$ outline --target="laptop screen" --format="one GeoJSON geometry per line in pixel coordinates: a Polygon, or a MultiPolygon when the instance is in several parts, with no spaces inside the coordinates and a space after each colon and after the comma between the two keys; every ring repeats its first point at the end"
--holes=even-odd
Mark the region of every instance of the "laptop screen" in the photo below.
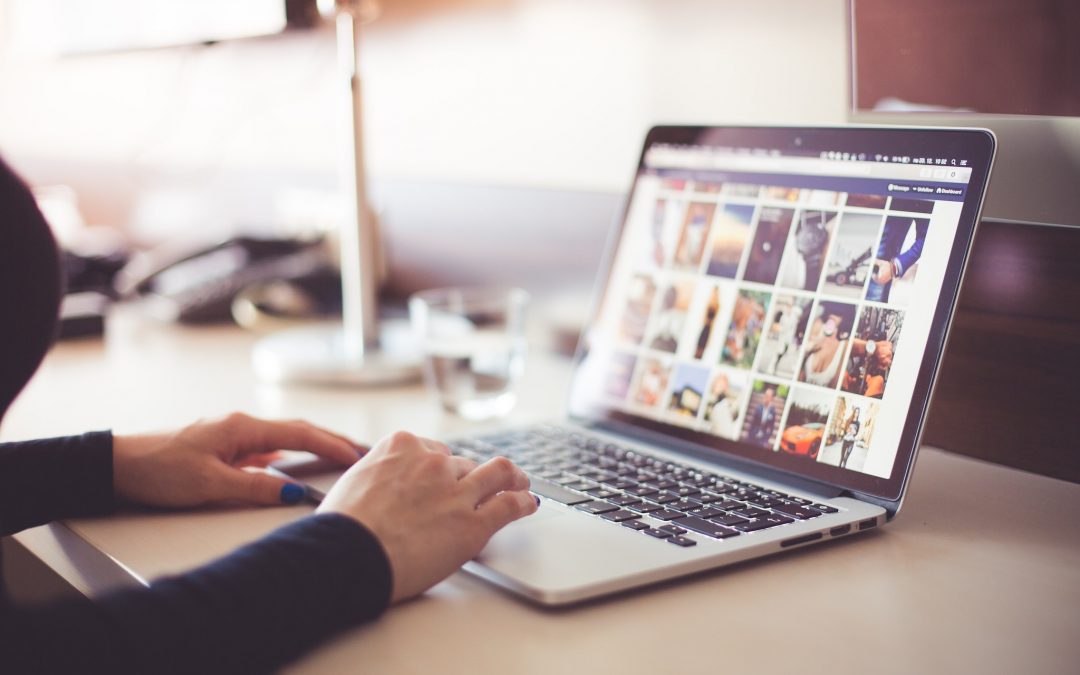
{"type": "Polygon", "coordinates": [[[598,412],[801,475],[874,491],[902,479],[915,442],[904,439],[913,405],[928,398],[989,162],[986,135],[970,149],[962,143],[932,142],[935,131],[707,129],[663,128],[652,131],[643,155],[594,320],[587,335],[573,389],[571,410],[596,416],[598,412]],[[930,368],[929,381],[919,381],[925,365],[930,368]]]}

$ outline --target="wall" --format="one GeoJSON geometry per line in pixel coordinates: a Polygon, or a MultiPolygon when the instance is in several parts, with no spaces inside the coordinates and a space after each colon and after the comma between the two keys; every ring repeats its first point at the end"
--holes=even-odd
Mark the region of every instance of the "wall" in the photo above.
{"type": "MultiPolygon", "coordinates": [[[[521,186],[609,192],[624,190],[644,131],[655,122],[831,123],[844,121],[847,102],[847,32],[844,0],[766,0],[751,3],[728,0],[393,0],[367,32],[364,56],[368,158],[372,176],[386,180],[521,186]]],[[[192,201],[193,196],[242,174],[273,192],[275,182],[330,187],[336,159],[334,46],[332,30],[326,29],[270,38],[146,52],[43,60],[0,45],[0,150],[35,181],[74,183],[90,221],[129,224],[151,231],[171,228],[186,220],[218,229],[241,220],[266,220],[268,207],[227,196],[192,201]]],[[[11,0],[0,0],[0,16],[10,7],[11,0]]]]}

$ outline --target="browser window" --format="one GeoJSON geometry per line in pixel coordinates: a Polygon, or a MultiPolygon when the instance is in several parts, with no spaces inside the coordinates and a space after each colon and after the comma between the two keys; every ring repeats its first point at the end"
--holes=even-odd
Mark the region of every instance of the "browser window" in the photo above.
{"type": "Polygon", "coordinates": [[[963,158],[897,157],[824,151],[802,156],[764,149],[652,145],[644,155],[597,319],[587,337],[588,351],[574,389],[575,398],[586,403],[712,435],[764,454],[775,453],[883,478],[890,478],[972,173],[963,158]]]}

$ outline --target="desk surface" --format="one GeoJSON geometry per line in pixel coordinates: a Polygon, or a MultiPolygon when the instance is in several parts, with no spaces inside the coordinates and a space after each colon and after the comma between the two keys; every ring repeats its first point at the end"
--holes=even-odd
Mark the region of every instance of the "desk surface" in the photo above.
{"type": "MultiPolygon", "coordinates": [[[[343,634],[292,667],[297,672],[342,672],[362,663],[371,672],[419,673],[442,672],[748,672],[1073,672],[1080,661],[1080,559],[1080,486],[923,448],[903,512],[886,529],[567,610],[539,610],[460,572],[420,599],[393,609],[378,622],[343,634]]],[[[247,367],[252,336],[233,329],[181,329],[145,323],[121,314],[112,322],[107,340],[59,345],[4,422],[5,440],[111,427],[121,432],[170,427],[236,409],[271,417],[305,417],[363,441],[399,427],[440,438],[481,428],[446,415],[416,386],[361,391],[260,386],[247,367]]],[[[196,566],[307,512],[307,507],[172,513],[134,513],[37,528],[17,536],[20,543],[77,586],[90,594],[196,566]]],[[[570,370],[564,358],[532,353],[517,408],[508,423],[557,417],[570,370]]]]}

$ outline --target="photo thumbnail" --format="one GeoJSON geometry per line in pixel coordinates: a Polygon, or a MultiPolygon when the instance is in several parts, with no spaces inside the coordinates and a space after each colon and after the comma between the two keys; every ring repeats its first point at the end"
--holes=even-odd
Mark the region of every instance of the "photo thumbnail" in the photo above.
{"type": "Polygon", "coordinates": [[[871,269],[871,278],[867,288],[866,297],[868,301],[896,304],[908,304],[929,225],[929,219],[903,216],[887,216],[871,269]]]}
{"type": "Polygon", "coordinates": [[[741,438],[744,442],[767,448],[773,448],[776,442],[781,418],[790,387],[786,385],[782,385],[756,380],[753,385],[743,423],[741,438]]]}
{"type": "Polygon", "coordinates": [[[728,196],[750,198],[757,198],[761,188],[760,185],[735,183],[725,183],[722,188],[722,194],[728,196]]]}
{"type": "Polygon", "coordinates": [[[828,388],[834,388],[839,378],[846,349],[852,333],[855,317],[856,307],[847,303],[819,301],[813,309],[805,343],[804,354],[798,378],[804,382],[828,388]]]}
{"type": "Polygon", "coordinates": [[[690,418],[696,418],[704,400],[709,373],[707,368],[687,364],[679,365],[672,380],[669,408],[680,415],[690,418]]]}
{"type": "Polygon", "coordinates": [[[804,201],[805,208],[820,208],[833,209],[843,204],[846,199],[846,193],[826,190],[815,189],[813,190],[805,190],[803,195],[804,201]]]}
{"type": "Polygon", "coordinates": [[[668,365],[656,358],[639,359],[638,371],[633,389],[633,402],[647,406],[655,406],[660,403],[668,385],[670,370],[668,365]]]}
{"type": "Polygon", "coordinates": [[[681,191],[685,189],[689,181],[685,179],[677,178],[664,178],[661,182],[661,189],[676,191],[681,191]]]}
{"type": "Polygon", "coordinates": [[[757,227],[752,243],[744,277],[745,280],[771,285],[775,283],[785,243],[794,218],[794,210],[774,207],[762,207],[759,213],[757,227]]]}
{"type": "Polygon", "coordinates": [[[693,281],[684,281],[671,284],[661,295],[659,306],[653,319],[651,331],[647,346],[656,350],[674,353],[683,332],[695,285],[693,281]]]}
{"type": "Polygon", "coordinates": [[[753,205],[728,205],[719,212],[714,230],[713,245],[707,269],[709,275],[731,278],[735,278],[750,235],[751,225],[754,209],[753,205]]]}
{"type": "Polygon", "coordinates": [[[805,387],[795,387],[791,395],[791,400],[783,426],[780,442],[780,450],[788,454],[805,457],[813,460],[817,459],[825,441],[826,426],[834,398],[834,393],[805,387]]]}
{"type": "Polygon", "coordinates": [[[887,200],[887,196],[875,195],[848,194],[846,200],[846,206],[852,207],[883,210],[886,206],[887,200]]]}
{"type": "Polygon", "coordinates": [[[869,275],[875,246],[882,219],[880,215],[853,213],[846,213],[841,219],[826,267],[825,280],[821,291],[826,294],[856,298],[860,297],[869,275]]]}
{"type": "Polygon", "coordinates": [[[626,399],[629,393],[634,369],[637,359],[635,355],[624,353],[615,353],[609,360],[604,378],[603,390],[606,396],[622,400],[626,399]]]}
{"type": "Polygon", "coordinates": [[[682,209],[683,203],[676,200],[658,199],[654,206],[650,227],[650,235],[645,245],[645,249],[642,253],[646,264],[659,268],[664,267],[669,258],[669,252],[671,248],[674,229],[673,225],[682,209]]]}
{"type": "Polygon", "coordinates": [[[765,186],[762,197],[767,200],[789,202],[793,203],[798,202],[801,192],[799,188],[793,188],[777,186],[765,186]]]}
{"type": "Polygon", "coordinates": [[[783,294],[778,294],[770,308],[766,327],[763,332],[757,356],[756,369],[760,373],[785,378],[793,378],[798,368],[798,357],[800,348],[805,338],[810,317],[812,299],[783,294]]]}
{"type": "Polygon", "coordinates": [[[841,385],[843,390],[871,398],[882,398],[888,379],[903,322],[904,313],[898,310],[867,306],[863,310],[858,322],[847,365],[841,385]]]}
{"type": "Polygon", "coordinates": [[[695,180],[691,186],[692,191],[700,193],[710,194],[719,193],[722,187],[722,183],[717,181],[707,181],[695,180]]]}
{"type": "Polygon", "coordinates": [[[831,419],[828,424],[824,449],[819,454],[818,461],[824,463],[857,471],[862,471],[871,444],[874,425],[880,406],[878,402],[851,396],[838,396],[831,419]]]}
{"type": "Polygon", "coordinates": [[[812,291],[816,291],[822,275],[825,257],[833,231],[835,231],[838,217],[836,213],[816,210],[802,210],[798,215],[788,237],[780,273],[779,284],[784,287],[812,291]]]}
{"type": "Polygon", "coordinates": [[[718,436],[732,440],[738,440],[740,435],[739,418],[748,395],[748,375],[744,372],[719,370],[714,376],[708,390],[704,418],[709,425],[710,432],[718,436]]]}
{"type": "Polygon", "coordinates": [[[651,276],[637,273],[630,281],[627,288],[626,306],[619,324],[619,336],[634,344],[640,344],[643,339],[657,287],[655,282],[651,276]]]}
{"type": "Polygon", "coordinates": [[[721,333],[718,323],[721,310],[726,306],[730,306],[733,289],[729,286],[723,286],[716,284],[706,284],[699,287],[704,296],[704,308],[699,303],[695,311],[700,320],[691,330],[696,336],[692,355],[694,359],[701,360],[705,355],[709,347],[718,337],[721,333]]]}
{"type": "Polygon", "coordinates": [[[741,289],[736,297],[731,319],[721,356],[722,363],[748,370],[753,363],[770,298],[770,293],[741,289]]]}
{"type": "Polygon", "coordinates": [[[716,203],[691,202],[688,206],[681,227],[673,258],[674,265],[682,268],[695,270],[699,267],[708,237],[713,217],[717,207],[716,203]]]}

